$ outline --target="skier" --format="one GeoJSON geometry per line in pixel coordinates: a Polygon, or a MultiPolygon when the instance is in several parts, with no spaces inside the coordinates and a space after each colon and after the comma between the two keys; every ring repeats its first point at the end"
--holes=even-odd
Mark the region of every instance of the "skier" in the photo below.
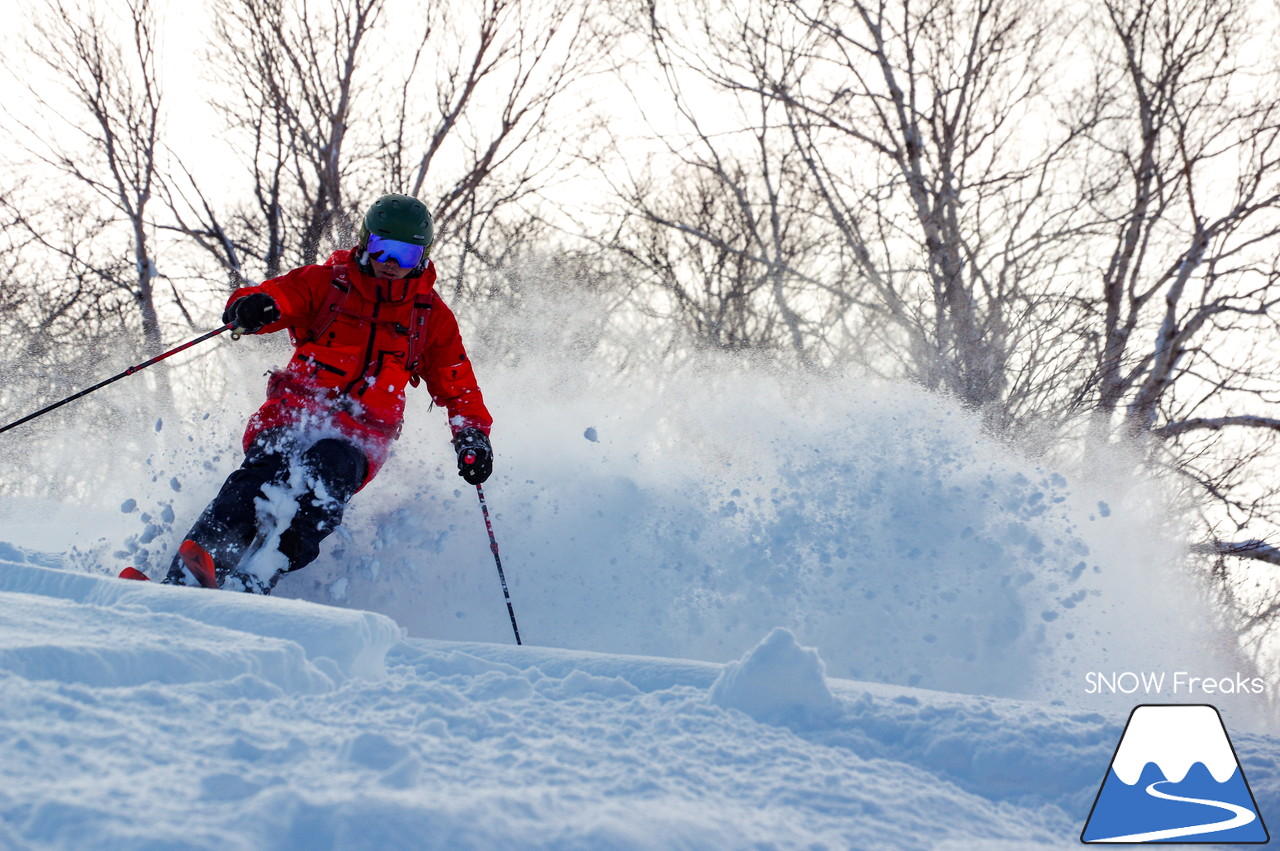
{"type": "Polygon", "coordinates": [[[406,384],[425,382],[433,402],[447,408],[460,475],[470,484],[483,483],[491,473],[493,453],[488,435],[492,422],[461,339],[456,318],[434,289],[436,270],[428,256],[434,240],[434,223],[425,205],[414,197],[390,193],[377,199],[366,212],[354,249],[335,251],[323,265],[309,265],[232,293],[222,320],[251,335],[287,329],[296,349],[287,365],[269,375],[266,401],[249,421],[243,438],[244,460],[195,523],[181,545],[163,582],[269,594],[283,574],[305,567],[318,556],[321,541],[340,524],[346,504],[379,471],[402,427],[406,384]]]}

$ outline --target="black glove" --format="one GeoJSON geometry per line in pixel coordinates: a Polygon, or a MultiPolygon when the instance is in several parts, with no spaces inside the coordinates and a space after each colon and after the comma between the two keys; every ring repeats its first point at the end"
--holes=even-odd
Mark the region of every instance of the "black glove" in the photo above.
{"type": "Polygon", "coordinates": [[[254,334],[280,317],[280,311],[275,301],[267,294],[259,292],[241,297],[230,304],[223,313],[222,320],[224,324],[231,323],[237,329],[243,329],[243,333],[254,334]]]}
{"type": "Polygon", "coordinates": [[[477,427],[466,427],[458,432],[452,440],[458,455],[459,475],[470,484],[477,485],[487,480],[492,473],[493,459],[493,451],[488,436],[477,427]]]}

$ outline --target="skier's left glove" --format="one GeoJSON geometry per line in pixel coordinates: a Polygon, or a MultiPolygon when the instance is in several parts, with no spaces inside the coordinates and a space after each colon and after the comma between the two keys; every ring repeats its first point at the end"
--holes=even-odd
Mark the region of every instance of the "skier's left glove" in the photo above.
{"type": "Polygon", "coordinates": [[[477,427],[467,427],[460,430],[454,437],[452,442],[457,452],[459,475],[470,484],[477,485],[487,480],[492,472],[493,462],[493,450],[488,436],[477,427]]]}
{"type": "Polygon", "coordinates": [[[238,298],[227,307],[223,315],[223,322],[234,325],[245,333],[253,334],[280,318],[280,312],[277,304],[273,298],[265,293],[257,292],[238,298]]]}

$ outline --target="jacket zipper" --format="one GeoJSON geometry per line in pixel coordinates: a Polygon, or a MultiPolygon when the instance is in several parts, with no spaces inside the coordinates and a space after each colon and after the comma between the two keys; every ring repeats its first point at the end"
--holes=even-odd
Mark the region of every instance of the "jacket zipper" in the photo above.
{"type": "MultiPolygon", "coordinates": [[[[373,356],[376,346],[377,322],[370,322],[370,327],[366,351],[362,361],[363,365],[358,375],[346,389],[347,394],[363,395],[368,386],[366,374],[373,361],[373,356]],[[363,382],[364,386],[356,389],[363,382]]],[[[375,293],[375,299],[371,319],[377,320],[383,302],[380,293],[375,293]]]]}

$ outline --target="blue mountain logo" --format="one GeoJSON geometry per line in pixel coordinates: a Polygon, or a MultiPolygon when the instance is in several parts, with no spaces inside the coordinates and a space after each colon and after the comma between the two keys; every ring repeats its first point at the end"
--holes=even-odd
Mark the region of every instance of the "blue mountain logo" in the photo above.
{"type": "Polygon", "coordinates": [[[1142,705],[1133,709],[1081,836],[1082,843],[1178,843],[1265,844],[1270,838],[1216,707],[1205,705],[1142,705]]]}

